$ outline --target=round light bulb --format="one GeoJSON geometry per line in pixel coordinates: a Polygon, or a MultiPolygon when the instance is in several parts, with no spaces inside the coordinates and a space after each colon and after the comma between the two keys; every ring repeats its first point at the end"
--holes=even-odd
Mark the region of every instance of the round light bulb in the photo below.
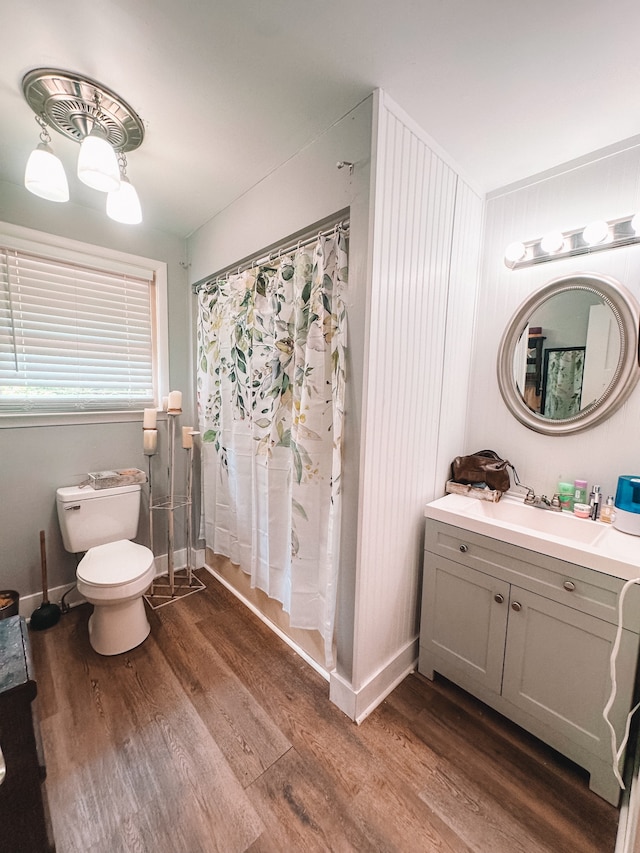
{"type": "Polygon", "coordinates": [[[62,163],[46,143],[40,143],[31,153],[26,165],[24,182],[27,189],[34,194],[45,199],[57,202],[66,202],[69,198],[68,184],[62,163]]]}
{"type": "Polygon", "coordinates": [[[564,235],[559,231],[552,231],[544,235],[540,243],[540,247],[544,253],[552,254],[561,250],[564,244],[564,235]]]}
{"type": "Polygon", "coordinates": [[[508,245],[505,251],[505,259],[512,263],[516,263],[522,260],[526,253],[526,248],[522,242],[516,241],[508,245]]]}
{"type": "Polygon", "coordinates": [[[586,226],[582,235],[584,242],[590,245],[596,245],[603,242],[607,237],[609,233],[609,225],[603,220],[597,220],[586,226]]]}

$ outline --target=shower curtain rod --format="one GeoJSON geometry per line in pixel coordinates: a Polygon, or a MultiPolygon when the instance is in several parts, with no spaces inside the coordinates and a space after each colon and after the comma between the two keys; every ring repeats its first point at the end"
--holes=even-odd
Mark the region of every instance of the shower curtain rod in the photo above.
{"type": "Polygon", "coordinates": [[[347,217],[337,222],[329,228],[315,232],[307,237],[285,246],[274,249],[262,257],[244,261],[238,265],[230,265],[214,275],[210,275],[192,285],[192,292],[196,293],[203,287],[215,281],[222,280],[230,274],[238,274],[257,266],[262,266],[275,261],[284,255],[311,244],[319,238],[341,231],[345,233],[349,233],[350,221],[347,217]]]}

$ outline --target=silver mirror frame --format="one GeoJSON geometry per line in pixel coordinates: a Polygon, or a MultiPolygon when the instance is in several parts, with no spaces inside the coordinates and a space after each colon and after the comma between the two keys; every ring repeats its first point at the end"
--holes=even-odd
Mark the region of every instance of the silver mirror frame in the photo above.
{"type": "Polygon", "coordinates": [[[505,404],[517,420],[530,429],[546,435],[567,435],[587,429],[604,420],[617,410],[628,397],[640,377],[639,354],[639,330],[640,308],[634,296],[622,285],[613,278],[597,274],[577,273],[556,278],[529,296],[517,310],[506,327],[499,346],[497,361],[497,374],[500,391],[505,404]],[[586,289],[599,296],[614,314],[620,334],[620,356],[613,379],[603,395],[594,403],[570,418],[555,421],[545,418],[529,409],[517,389],[513,377],[513,362],[516,346],[529,319],[544,302],[551,297],[568,291],[586,289]]]}

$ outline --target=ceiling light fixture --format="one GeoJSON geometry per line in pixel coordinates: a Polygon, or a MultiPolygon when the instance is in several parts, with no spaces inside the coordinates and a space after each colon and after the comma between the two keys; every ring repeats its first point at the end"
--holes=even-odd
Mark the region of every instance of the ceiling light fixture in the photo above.
{"type": "MultiPolygon", "coordinates": [[[[47,68],[38,68],[27,73],[22,82],[24,96],[36,115],[36,119],[43,129],[42,142],[31,155],[25,175],[25,185],[27,189],[42,197],[57,201],[68,201],[68,188],[64,199],[59,171],[66,182],[62,165],[51,151],[47,126],[80,144],[77,168],[78,178],[89,186],[110,195],[117,194],[122,184],[126,184],[124,196],[134,197],[138,210],[123,217],[111,216],[119,222],[133,223],[141,221],[140,203],[136,191],[123,174],[121,157],[140,146],[144,137],[144,127],[141,119],[125,101],[102,84],[69,71],[47,68]],[[33,178],[32,158],[37,154],[45,154],[57,162],[58,175],[55,180],[44,172],[36,173],[41,178],[33,178]]],[[[55,163],[49,158],[49,166],[52,171],[55,163]]]]}

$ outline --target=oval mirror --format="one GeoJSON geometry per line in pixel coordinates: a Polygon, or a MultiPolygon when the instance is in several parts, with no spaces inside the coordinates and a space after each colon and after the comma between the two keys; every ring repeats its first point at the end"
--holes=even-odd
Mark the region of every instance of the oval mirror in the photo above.
{"type": "Polygon", "coordinates": [[[638,360],[638,325],[640,310],[632,294],[612,278],[590,274],[578,274],[555,279],[531,295],[517,310],[503,334],[498,353],[498,382],[503,399],[513,415],[528,428],[549,435],[568,434],[588,428],[604,419],[617,409],[628,396],[640,376],[638,360]]]}

